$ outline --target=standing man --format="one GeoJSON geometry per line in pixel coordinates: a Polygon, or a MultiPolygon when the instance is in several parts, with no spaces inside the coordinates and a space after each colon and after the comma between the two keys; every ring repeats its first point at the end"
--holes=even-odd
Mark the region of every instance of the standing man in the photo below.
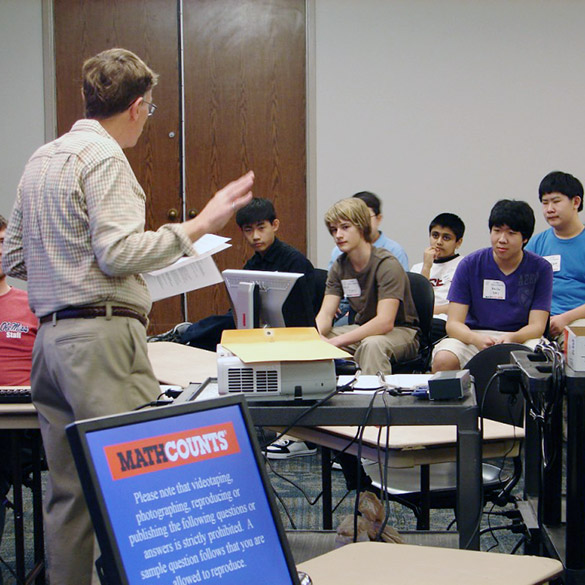
{"type": "Polygon", "coordinates": [[[26,165],[5,239],[3,265],[7,274],[28,280],[29,304],[41,322],[34,348],[31,381],[33,400],[37,408],[50,471],[45,506],[48,569],[51,583],[58,585],[87,585],[93,581],[94,534],[65,433],[65,426],[76,420],[128,411],[153,400],[160,391],[147,356],[145,328],[152,301],[140,273],[165,267],[184,255],[193,255],[192,242],[206,233],[221,229],[236,210],[250,202],[254,175],[250,172],[219,191],[196,218],[180,224],[163,225],[157,232],[145,231],[145,196],[122,150],[136,145],[148,117],[155,112],[152,93],[158,77],[138,56],[124,49],[110,49],[84,62],[82,74],[86,118],[75,123],[70,132],[37,150],[26,165]]]}
{"type": "Polygon", "coordinates": [[[551,227],[547,230],[533,237],[527,245],[525,249],[544,257],[553,267],[553,288],[550,323],[549,329],[551,337],[561,336],[565,327],[571,324],[584,325],[585,321],[575,322],[585,318],[585,229],[578,213],[583,210],[583,187],[580,181],[572,175],[559,171],[553,171],[543,178],[539,187],[539,198],[542,204],[544,218],[551,227]]]}

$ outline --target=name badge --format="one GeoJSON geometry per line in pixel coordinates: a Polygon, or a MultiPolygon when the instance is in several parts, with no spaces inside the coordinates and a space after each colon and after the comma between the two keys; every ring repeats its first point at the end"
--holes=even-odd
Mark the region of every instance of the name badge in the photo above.
{"type": "Polygon", "coordinates": [[[342,286],[344,294],[346,298],[355,298],[361,296],[361,288],[359,284],[357,279],[346,279],[341,281],[342,286]]]}
{"type": "Polygon", "coordinates": [[[544,260],[545,258],[551,265],[554,273],[560,271],[561,267],[561,256],[559,255],[553,255],[549,256],[544,256],[544,260]]]}
{"type": "Polygon", "coordinates": [[[506,287],[504,282],[497,280],[491,280],[485,279],[483,285],[483,299],[505,300],[506,296],[506,287]]]}

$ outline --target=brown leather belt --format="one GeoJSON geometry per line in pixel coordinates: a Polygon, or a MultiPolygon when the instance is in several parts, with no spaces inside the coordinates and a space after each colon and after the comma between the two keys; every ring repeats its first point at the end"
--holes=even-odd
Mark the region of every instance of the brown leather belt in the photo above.
{"type": "MultiPolygon", "coordinates": [[[[95,307],[88,307],[64,309],[44,316],[40,318],[40,322],[43,323],[64,319],[88,318],[107,317],[107,307],[97,306],[95,307]]],[[[139,320],[147,328],[148,319],[142,314],[129,308],[112,306],[111,311],[111,316],[117,316],[133,318],[139,320]]]]}

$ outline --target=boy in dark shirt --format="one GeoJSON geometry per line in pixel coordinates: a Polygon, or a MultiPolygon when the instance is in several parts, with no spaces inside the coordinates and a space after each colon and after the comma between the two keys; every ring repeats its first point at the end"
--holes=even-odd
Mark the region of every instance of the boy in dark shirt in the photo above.
{"type": "MultiPolygon", "coordinates": [[[[254,254],[244,265],[244,270],[254,270],[288,272],[304,273],[310,298],[315,299],[314,268],[310,261],[300,252],[293,247],[279,240],[275,235],[280,226],[272,201],[262,198],[254,197],[250,203],[239,210],[236,215],[236,221],[250,247],[254,250],[254,254]]],[[[232,311],[222,315],[213,315],[194,323],[180,323],[168,332],[152,337],[148,341],[172,341],[211,351],[215,351],[221,339],[222,332],[227,329],[235,329],[232,311]]]]}
{"type": "Polygon", "coordinates": [[[244,270],[255,270],[304,273],[312,299],[314,291],[314,270],[310,261],[300,252],[290,245],[283,242],[275,236],[280,226],[280,222],[276,215],[273,204],[269,200],[261,198],[254,198],[249,204],[238,211],[236,215],[236,221],[250,247],[254,250],[254,254],[244,265],[244,270]]]}

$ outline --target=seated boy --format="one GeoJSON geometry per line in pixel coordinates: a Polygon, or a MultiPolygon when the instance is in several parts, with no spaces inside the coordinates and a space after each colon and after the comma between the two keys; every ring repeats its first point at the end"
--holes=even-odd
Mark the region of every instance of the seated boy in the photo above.
{"type": "Polygon", "coordinates": [[[489,218],[491,247],[479,250],[462,259],[455,273],[448,296],[450,302],[446,329],[449,337],[441,341],[435,348],[432,365],[433,372],[445,370],[459,370],[478,352],[494,344],[514,342],[533,346],[544,333],[550,311],[552,290],[552,269],[546,260],[524,249],[534,230],[534,213],[528,204],[522,201],[499,200],[492,209],[489,218]]]}
{"type": "Polygon", "coordinates": [[[434,316],[431,331],[431,342],[434,343],[446,336],[446,325],[448,304],[447,295],[456,269],[462,258],[457,252],[463,241],[465,226],[462,220],[456,215],[452,213],[441,213],[432,220],[429,226],[429,246],[425,250],[423,256],[423,262],[416,264],[411,268],[411,272],[422,274],[431,282],[435,293],[434,316]]]}
{"type": "MultiPolygon", "coordinates": [[[[379,230],[383,217],[381,210],[381,202],[377,195],[368,191],[364,191],[354,194],[352,197],[360,199],[367,205],[370,216],[371,228],[371,241],[373,246],[386,249],[396,257],[404,269],[408,271],[408,258],[404,249],[399,243],[389,238],[379,230]]],[[[343,298],[336,314],[336,321],[340,325],[344,325],[353,322],[354,315],[349,313],[349,304],[346,298],[343,298]]],[[[343,252],[336,246],[334,246],[328,266],[328,271],[343,252]]]]}
{"type": "Polygon", "coordinates": [[[564,327],[568,325],[585,325],[585,228],[578,213],[583,210],[583,186],[579,180],[570,174],[555,170],[544,177],[539,186],[539,195],[545,220],[551,226],[547,230],[533,237],[525,248],[543,257],[551,263],[553,270],[553,291],[550,324],[550,337],[562,336],[564,327]]]}
{"type": "Polygon", "coordinates": [[[325,222],[338,247],[342,252],[329,271],[324,299],[316,320],[319,332],[328,342],[338,347],[342,347],[353,353],[363,374],[392,373],[391,363],[414,357],[418,351],[419,339],[418,319],[406,273],[394,255],[382,248],[374,248],[371,242],[371,230],[370,213],[366,204],[359,198],[349,198],[338,202],[329,209],[325,216],[325,222]],[[347,298],[356,315],[355,324],[338,327],[332,325],[335,314],[343,297],[347,298]]]}
{"type": "MultiPolygon", "coordinates": [[[[415,357],[419,346],[418,318],[412,297],[408,277],[396,257],[385,249],[374,247],[371,242],[371,230],[370,213],[366,204],[359,198],[349,198],[338,202],[325,213],[325,223],[342,253],[329,270],[324,300],[316,319],[318,329],[323,338],[335,346],[344,348],[353,354],[363,374],[370,375],[378,373],[388,374],[392,372],[391,363],[415,357]],[[355,312],[355,324],[338,327],[333,327],[332,323],[342,297],[347,298],[351,307],[355,312]]],[[[359,489],[370,489],[372,481],[366,474],[357,458],[342,452],[336,456],[343,472],[348,490],[359,489]],[[358,475],[362,478],[358,486],[358,475]]]]}
{"type": "MultiPolygon", "coordinates": [[[[315,299],[316,296],[313,265],[304,255],[293,247],[279,240],[275,235],[281,225],[272,202],[266,199],[254,197],[251,202],[236,213],[236,221],[250,247],[254,250],[254,254],[246,263],[243,268],[249,270],[296,272],[304,274],[310,298],[315,299]]],[[[165,333],[151,337],[149,341],[171,341],[213,351],[220,342],[222,332],[227,329],[234,329],[235,325],[232,313],[230,311],[223,315],[214,315],[203,319],[195,323],[182,323],[165,333]]],[[[315,314],[319,307],[314,307],[315,314]]]]}
{"type": "MultiPolygon", "coordinates": [[[[27,292],[10,286],[2,269],[2,249],[8,221],[0,214],[0,386],[30,386],[30,377],[33,347],[38,327],[38,319],[29,307],[27,292]]],[[[7,496],[12,482],[11,450],[9,433],[1,430],[0,435],[0,540],[1,542],[4,529],[7,500],[7,496]]],[[[21,455],[24,469],[31,461],[30,439],[25,437],[21,446],[22,450],[21,455]]],[[[0,570],[0,584],[4,581],[0,570]]]]}

